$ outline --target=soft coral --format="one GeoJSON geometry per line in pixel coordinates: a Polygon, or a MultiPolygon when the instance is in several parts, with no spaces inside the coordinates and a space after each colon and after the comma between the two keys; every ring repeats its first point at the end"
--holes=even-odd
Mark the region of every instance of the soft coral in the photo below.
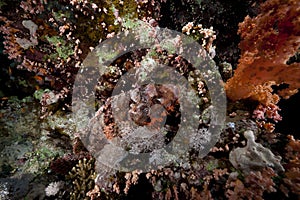
{"type": "Polygon", "coordinates": [[[256,100],[265,105],[275,104],[279,101],[279,96],[273,93],[272,85],[277,85],[286,83],[289,87],[277,93],[283,97],[286,98],[295,93],[300,86],[300,63],[286,64],[290,57],[294,55],[300,46],[300,2],[296,0],[269,0],[262,4],[260,14],[254,18],[247,16],[243,22],[239,24],[239,32],[242,40],[239,45],[241,52],[241,57],[237,68],[233,77],[226,83],[225,88],[230,99],[235,100],[250,98],[256,100]]]}

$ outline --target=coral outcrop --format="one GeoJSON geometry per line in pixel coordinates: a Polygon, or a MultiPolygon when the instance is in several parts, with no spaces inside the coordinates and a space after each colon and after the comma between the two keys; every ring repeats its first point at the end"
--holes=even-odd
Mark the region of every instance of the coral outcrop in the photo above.
{"type": "Polygon", "coordinates": [[[300,2],[296,0],[269,0],[262,4],[259,15],[252,18],[248,16],[239,25],[239,33],[241,37],[241,41],[239,45],[241,52],[241,57],[233,78],[229,79],[225,86],[228,97],[233,100],[249,98],[256,100],[265,105],[275,104],[279,101],[279,96],[286,98],[297,92],[297,88],[300,88],[300,63],[286,63],[290,58],[295,55],[300,46],[300,2]],[[288,84],[288,87],[279,91],[274,95],[272,85],[288,84]]]}

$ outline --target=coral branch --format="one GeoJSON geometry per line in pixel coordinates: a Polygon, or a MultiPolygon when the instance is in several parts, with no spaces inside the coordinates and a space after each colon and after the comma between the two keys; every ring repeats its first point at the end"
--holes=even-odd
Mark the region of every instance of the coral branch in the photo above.
{"type": "Polygon", "coordinates": [[[239,46],[241,50],[241,57],[234,76],[226,83],[225,88],[230,99],[235,100],[249,98],[257,100],[263,104],[267,105],[271,103],[276,104],[280,97],[276,94],[272,94],[273,90],[271,86],[285,83],[289,86],[284,92],[277,92],[285,98],[295,93],[300,86],[300,63],[285,64],[292,57],[300,47],[300,2],[296,0],[269,0],[262,4],[260,14],[254,18],[246,17],[244,22],[240,23],[238,32],[241,36],[242,40],[239,46]]]}

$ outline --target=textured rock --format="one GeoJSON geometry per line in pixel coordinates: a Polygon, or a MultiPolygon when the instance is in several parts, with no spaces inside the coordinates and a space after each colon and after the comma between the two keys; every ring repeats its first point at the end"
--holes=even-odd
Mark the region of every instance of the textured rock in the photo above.
{"type": "Polygon", "coordinates": [[[229,157],[229,159],[233,166],[237,169],[243,170],[242,171],[247,174],[251,172],[249,171],[254,171],[261,170],[266,167],[271,167],[277,171],[280,172],[280,171],[284,171],[284,169],[280,163],[281,158],[280,156],[276,156],[268,149],[264,147],[260,144],[255,142],[255,138],[253,133],[250,129],[244,132],[245,137],[248,141],[246,147],[242,148],[237,148],[231,151],[229,157]]]}

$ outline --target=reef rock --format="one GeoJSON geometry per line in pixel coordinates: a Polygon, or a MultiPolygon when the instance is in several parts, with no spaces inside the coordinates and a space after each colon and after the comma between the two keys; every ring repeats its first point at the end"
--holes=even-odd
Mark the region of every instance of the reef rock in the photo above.
{"type": "Polygon", "coordinates": [[[270,167],[277,171],[278,172],[284,171],[284,169],[280,163],[281,158],[280,156],[276,156],[268,149],[264,147],[260,144],[255,142],[255,138],[253,132],[254,131],[248,130],[244,132],[244,135],[248,142],[247,143],[246,147],[242,148],[237,148],[231,151],[229,157],[229,159],[232,164],[236,169],[240,169],[241,170],[246,174],[250,173],[250,171],[255,171],[260,170],[266,167],[270,167]]]}

